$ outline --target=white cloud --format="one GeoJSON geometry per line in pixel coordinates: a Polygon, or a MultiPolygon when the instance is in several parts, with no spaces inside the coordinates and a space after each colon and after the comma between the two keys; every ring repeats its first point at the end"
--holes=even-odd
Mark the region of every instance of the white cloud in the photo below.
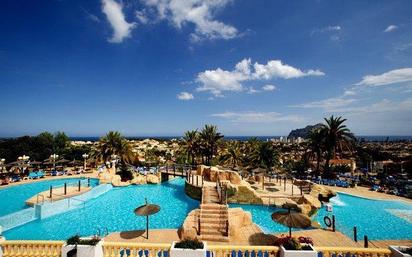
{"type": "Polygon", "coordinates": [[[357,94],[356,91],[352,90],[345,90],[344,92],[344,96],[352,96],[357,94]]]}
{"type": "Polygon", "coordinates": [[[194,99],[194,98],[193,94],[192,94],[188,92],[182,92],[178,94],[177,97],[179,100],[183,100],[185,101],[194,99]]]}
{"type": "Polygon", "coordinates": [[[147,24],[149,21],[149,19],[146,14],[146,11],[144,10],[140,11],[138,9],[135,13],[136,18],[138,19],[140,23],[145,24],[147,24]]]}
{"type": "Polygon", "coordinates": [[[386,32],[390,32],[394,31],[398,29],[398,26],[394,25],[390,25],[383,31],[386,32]]]}
{"type": "Polygon", "coordinates": [[[157,20],[166,20],[172,23],[176,28],[181,29],[185,24],[190,23],[195,26],[195,30],[191,35],[192,41],[198,41],[204,39],[215,39],[219,38],[226,39],[232,39],[239,35],[236,28],[232,26],[216,20],[214,18],[216,12],[224,8],[232,0],[194,0],[190,1],[184,0],[143,0],[143,3],[149,8],[155,8],[157,11],[157,20]]]}
{"type": "Polygon", "coordinates": [[[100,19],[95,15],[86,10],[85,8],[81,7],[80,7],[81,9],[85,14],[87,18],[94,22],[99,23],[100,23],[100,19]]]}
{"type": "Polygon", "coordinates": [[[130,37],[132,29],[136,26],[136,23],[129,23],[125,20],[125,16],[122,10],[122,5],[114,0],[102,0],[102,11],[106,16],[110,24],[113,29],[113,36],[107,41],[114,43],[120,43],[126,38],[130,37]]]}
{"type": "Polygon", "coordinates": [[[279,113],[275,112],[257,112],[249,111],[247,112],[225,112],[221,113],[213,114],[211,116],[225,119],[231,122],[238,123],[270,123],[282,121],[293,122],[298,122],[302,120],[301,116],[293,115],[283,115],[279,113]]]}
{"type": "Polygon", "coordinates": [[[256,80],[269,80],[279,78],[288,79],[309,76],[321,76],[325,74],[319,70],[313,70],[303,71],[283,63],[279,60],[271,60],[264,64],[255,63],[252,65],[251,59],[244,59],[236,65],[234,70],[228,71],[218,68],[214,70],[207,70],[198,74],[196,80],[202,85],[197,88],[197,91],[208,91],[217,96],[221,96],[223,91],[230,91],[239,92],[245,90],[245,88],[242,84],[242,82],[256,80]]]}
{"type": "Polygon", "coordinates": [[[348,106],[356,101],[356,99],[350,98],[349,99],[341,97],[335,97],[333,98],[328,98],[323,100],[310,102],[292,106],[290,107],[309,108],[319,108],[323,109],[328,112],[334,112],[343,107],[347,107],[348,106]]]}
{"type": "Polygon", "coordinates": [[[336,26],[328,26],[326,27],[313,29],[311,32],[311,36],[313,36],[316,34],[325,34],[329,35],[329,39],[332,41],[339,42],[341,38],[340,33],[341,35],[342,27],[338,25],[334,25],[336,26]]]}
{"type": "Polygon", "coordinates": [[[276,86],[268,84],[268,85],[263,86],[262,89],[262,90],[267,91],[274,91],[276,88],[276,86]]]}
{"type": "Polygon", "coordinates": [[[371,104],[359,106],[349,107],[345,107],[335,110],[335,112],[343,113],[351,115],[362,115],[370,113],[384,113],[388,112],[411,111],[412,109],[412,98],[410,98],[400,101],[395,101],[387,99],[383,99],[377,102],[371,104]]]}
{"type": "Polygon", "coordinates": [[[321,28],[317,28],[313,30],[312,29],[311,35],[313,35],[317,33],[333,32],[340,31],[342,30],[341,26],[337,25],[335,26],[329,26],[321,28]]]}
{"type": "Polygon", "coordinates": [[[250,87],[247,92],[249,94],[253,94],[261,92],[260,91],[255,89],[254,87],[250,87]]]}
{"type": "Polygon", "coordinates": [[[356,84],[357,85],[372,86],[379,86],[392,84],[404,82],[412,81],[412,68],[403,68],[401,69],[397,69],[386,72],[379,75],[367,75],[363,77],[361,81],[356,84]]]}
{"type": "Polygon", "coordinates": [[[254,76],[259,79],[267,79],[265,80],[276,78],[285,78],[283,79],[297,78],[307,76],[321,76],[326,74],[318,70],[312,70],[304,71],[282,63],[281,60],[271,60],[264,64],[260,64],[256,62],[253,66],[255,70],[254,76]]]}

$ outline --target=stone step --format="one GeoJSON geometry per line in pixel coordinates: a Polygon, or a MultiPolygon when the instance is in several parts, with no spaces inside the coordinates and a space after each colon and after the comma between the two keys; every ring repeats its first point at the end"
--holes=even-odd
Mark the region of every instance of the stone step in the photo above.
{"type": "Polygon", "coordinates": [[[223,229],[219,230],[214,228],[207,228],[201,227],[201,235],[213,235],[224,236],[225,230],[223,229]]]}
{"type": "Polygon", "coordinates": [[[220,218],[221,217],[201,217],[201,223],[204,224],[226,224],[226,222],[228,219],[224,217],[220,218]]]}
{"type": "Polygon", "coordinates": [[[214,229],[222,231],[225,231],[226,227],[226,222],[215,222],[213,223],[205,223],[201,224],[201,228],[208,229],[206,228],[214,229]]]}
{"type": "Polygon", "coordinates": [[[202,234],[201,239],[205,241],[222,242],[229,242],[229,238],[225,236],[211,235],[203,235],[202,234]]]}
{"type": "Polygon", "coordinates": [[[221,213],[223,214],[219,213],[217,214],[215,213],[202,213],[201,215],[201,219],[207,218],[220,219],[228,219],[228,214],[226,213],[221,213]]]}
{"type": "Polygon", "coordinates": [[[227,214],[227,210],[225,209],[202,209],[202,211],[198,213],[209,214],[227,214]]]}
{"type": "Polygon", "coordinates": [[[200,207],[202,210],[210,210],[214,209],[221,210],[227,210],[227,205],[223,205],[211,203],[212,204],[201,204],[200,207]]]}

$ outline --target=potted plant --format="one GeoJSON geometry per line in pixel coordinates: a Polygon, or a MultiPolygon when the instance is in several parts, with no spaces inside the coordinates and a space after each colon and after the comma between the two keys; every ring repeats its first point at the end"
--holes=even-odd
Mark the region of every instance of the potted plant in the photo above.
{"type": "Polygon", "coordinates": [[[299,238],[288,236],[282,236],[278,238],[277,238],[275,242],[275,245],[279,246],[280,250],[280,257],[317,257],[317,252],[313,247],[313,242],[311,238],[307,237],[297,237],[299,238]]]}
{"type": "Polygon", "coordinates": [[[69,238],[63,246],[62,249],[62,257],[75,257],[73,256],[82,257],[103,257],[103,253],[102,242],[100,238],[98,237],[85,238],[81,238],[78,234],[69,238]]]}
{"type": "Polygon", "coordinates": [[[206,242],[202,242],[197,240],[198,239],[184,239],[178,242],[173,242],[170,251],[170,257],[205,257],[206,255],[206,242]]]}
{"type": "Polygon", "coordinates": [[[392,255],[394,257],[411,257],[412,255],[412,247],[400,246],[389,246],[390,251],[391,249],[392,255]]]}

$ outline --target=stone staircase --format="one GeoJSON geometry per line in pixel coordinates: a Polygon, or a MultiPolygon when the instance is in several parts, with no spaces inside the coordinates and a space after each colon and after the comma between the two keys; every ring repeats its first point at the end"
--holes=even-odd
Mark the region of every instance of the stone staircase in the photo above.
{"type": "Polygon", "coordinates": [[[228,229],[228,208],[227,204],[220,204],[219,196],[215,187],[209,186],[204,186],[202,189],[202,202],[200,206],[199,219],[200,217],[200,237],[202,240],[220,242],[229,242],[228,229]]]}

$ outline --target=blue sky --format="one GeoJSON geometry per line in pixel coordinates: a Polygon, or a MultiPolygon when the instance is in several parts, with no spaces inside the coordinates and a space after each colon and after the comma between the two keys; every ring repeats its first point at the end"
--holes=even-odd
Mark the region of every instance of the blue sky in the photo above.
{"type": "Polygon", "coordinates": [[[180,135],[186,130],[200,128],[206,123],[216,124],[225,135],[286,135],[292,129],[319,122],[331,114],[344,116],[350,129],[358,135],[412,135],[412,1],[401,1],[300,1],[160,0],[42,1],[2,0],[0,11],[0,82],[1,91],[0,111],[0,136],[11,136],[61,130],[72,136],[99,136],[110,130],[118,130],[128,136],[165,135],[180,135]]]}

